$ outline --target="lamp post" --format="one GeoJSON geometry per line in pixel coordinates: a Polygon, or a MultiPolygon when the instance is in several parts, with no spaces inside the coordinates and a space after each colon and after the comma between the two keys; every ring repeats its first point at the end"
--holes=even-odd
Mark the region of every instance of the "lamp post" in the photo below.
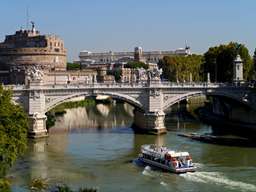
{"type": "Polygon", "coordinates": [[[217,62],[216,58],[214,58],[213,63],[214,63],[215,75],[215,80],[216,84],[218,79],[217,78],[217,73],[218,67],[217,66],[217,62]]]}

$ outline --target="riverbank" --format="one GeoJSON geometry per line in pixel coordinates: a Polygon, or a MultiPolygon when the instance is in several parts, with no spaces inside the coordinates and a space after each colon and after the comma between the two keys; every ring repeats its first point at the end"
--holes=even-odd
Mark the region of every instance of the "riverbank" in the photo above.
{"type": "Polygon", "coordinates": [[[233,120],[225,118],[219,115],[216,115],[211,112],[206,108],[199,108],[197,111],[199,118],[202,122],[212,126],[212,130],[214,134],[233,134],[246,137],[249,138],[255,138],[256,132],[256,124],[252,123],[249,123],[237,120],[233,120]]]}

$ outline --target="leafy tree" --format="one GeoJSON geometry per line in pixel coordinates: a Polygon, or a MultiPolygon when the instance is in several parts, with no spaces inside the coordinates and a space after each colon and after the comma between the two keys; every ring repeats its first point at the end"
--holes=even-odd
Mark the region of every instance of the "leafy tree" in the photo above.
{"type": "Polygon", "coordinates": [[[148,65],[143,62],[137,61],[132,61],[128,62],[125,66],[127,68],[134,68],[132,69],[137,68],[141,68],[148,69],[148,65]]]}
{"type": "Polygon", "coordinates": [[[193,81],[198,81],[202,80],[201,67],[201,66],[203,62],[203,58],[201,55],[197,55],[193,54],[195,55],[183,56],[166,56],[161,60],[159,61],[158,66],[163,69],[163,77],[171,81],[189,81],[190,79],[190,73],[192,76],[193,81]]]}
{"type": "Polygon", "coordinates": [[[230,44],[225,45],[221,45],[214,47],[209,48],[209,50],[204,54],[205,62],[202,66],[202,70],[203,70],[205,75],[208,73],[212,74],[211,75],[211,81],[226,82],[232,81],[233,77],[233,62],[237,55],[238,54],[240,55],[243,61],[243,65],[244,79],[249,80],[252,78],[253,74],[253,62],[248,50],[244,45],[238,43],[232,42],[228,43],[230,44]]]}
{"type": "Polygon", "coordinates": [[[5,90],[0,84],[0,178],[4,177],[9,167],[15,162],[16,158],[24,152],[26,148],[27,144],[27,138],[28,122],[27,117],[25,113],[20,106],[16,105],[11,101],[11,97],[12,93],[10,90],[5,90]]]}
{"type": "Polygon", "coordinates": [[[115,81],[117,82],[120,81],[121,77],[121,69],[119,68],[115,68],[117,69],[110,70],[106,73],[109,75],[113,75],[115,77],[115,81]]]}
{"type": "Polygon", "coordinates": [[[81,69],[81,68],[80,64],[76,63],[69,63],[68,61],[67,66],[67,70],[77,70],[81,69]]]}

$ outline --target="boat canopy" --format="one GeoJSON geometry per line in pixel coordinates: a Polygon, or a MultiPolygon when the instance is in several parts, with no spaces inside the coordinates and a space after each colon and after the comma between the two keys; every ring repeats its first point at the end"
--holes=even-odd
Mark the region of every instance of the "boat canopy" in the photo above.
{"type": "Polygon", "coordinates": [[[189,153],[187,152],[178,152],[172,151],[168,151],[168,154],[172,157],[184,157],[189,156],[189,153]]]}

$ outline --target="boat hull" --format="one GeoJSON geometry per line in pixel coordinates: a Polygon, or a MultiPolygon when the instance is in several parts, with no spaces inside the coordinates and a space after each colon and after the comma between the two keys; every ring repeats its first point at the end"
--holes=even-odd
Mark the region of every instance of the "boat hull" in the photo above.
{"type": "Polygon", "coordinates": [[[162,169],[162,170],[178,174],[189,172],[195,172],[195,167],[190,167],[174,168],[160,163],[147,159],[146,159],[142,157],[137,158],[142,162],[148,165],[149,165],[162,169]]]}

